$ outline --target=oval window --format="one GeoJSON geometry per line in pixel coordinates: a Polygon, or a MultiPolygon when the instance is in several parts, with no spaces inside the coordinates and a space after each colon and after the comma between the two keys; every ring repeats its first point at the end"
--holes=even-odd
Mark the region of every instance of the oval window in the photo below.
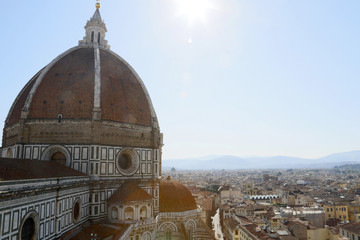
{"type": "Polygon", "coordinates": [[[138,153],[134,150],[130,148],[125,148],[118,154],[116,162],[117,168],[121,174],[126,175],[132,175],[139,169],[140,163],[138,153]]]}
{"type": "Polygon", "coordinates": [[[80,215],[80,201],[81,200],[77,199],[74,204],[73,206],[73,210],[72,215],[73,213],[73,219],[75,223],[79,221],[81,213],[80,215]]]}

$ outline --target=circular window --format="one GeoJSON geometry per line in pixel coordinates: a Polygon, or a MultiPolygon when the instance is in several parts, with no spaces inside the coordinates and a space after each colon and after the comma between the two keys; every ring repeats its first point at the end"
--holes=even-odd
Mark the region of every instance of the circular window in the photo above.
{"type": "Polygon", "coordinates": [[[138,169],[140,164],[139,161],[138,153],[134,150],[129,148],[126,148],[119,152],[116,163],[118,171],[122,174],[125,175],[133,175],[138,169]]]}
{"type": "Polygon", "coordinates": [[[51,160],[61,164],[64,165],[66,164],[66,156],[61,152],[57,152],[55,153],[51,156],[51,160]]]}
{"type": "Polygon", "coordinates": [[[75,223],[79,221],[80,219],[80,214],[81,216],[80,211],[81,208],[80,203],[80,199],[77,199],[74,203],[72,212],[73,218],[73,220],[75,223]]]}
{"type": "Polygon", "coordinates": [[[18,239],[25,240],[33,240],[37,239],[39,230],[39,218],[38,214],[34,211],[31,211],[25,215],[21,222],[19,229],[20,229],[19,232],[18,239]]]}
{"type": "Polygon", "coordinates": [[[125,170],[130,168],[132,164],[132,160],[130,155],[128,153],[124,153],[119,156],[119,158],[118,163],[120,167],[121,168],[125,170]]]}

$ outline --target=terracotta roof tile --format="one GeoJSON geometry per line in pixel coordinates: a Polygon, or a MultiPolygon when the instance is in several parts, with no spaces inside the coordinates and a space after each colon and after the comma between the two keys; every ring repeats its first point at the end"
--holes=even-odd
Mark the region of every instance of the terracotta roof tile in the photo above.
{"type": "Polygon", "coordinates": [[[353,233],[360,234],[360,223],[354,222],[350,222],[342,225],[339,225],[339,228],[342,228],[348,231],[353,233]]]}
{"type": "Polygon", "coordinates": [[[94,52],[93,48],[79,48],[72,51],[63,57],[53,65],[45,75],[35,93],[31,103],[28,118],[33,119],[56,119],[58,114],[62,114],[64,118],[70,118],[91,119],[94,99],[94,52]]]}
{"type": "Polygon", "coordinates": [[[231,218],[225,218],[224,220],[227,225],[228,225],[231,230],[235,230],[239,225],[239,224],[235,219],[231,218]]]}
{"type": "Polygon", "coordinates": [[[81,229],[72,237],[67,239],[74,240],[92,239],[91,238],[91,234],[93,234],[93,238],[100,239],[119,239],[129,227],[131,225],[129,224],[116,224],[118,225],[112,224],[98,223],[94,223],[81,229]],[[96,237],[94,236],[96,233],[96,237]]]}
{"type": "Polygon", "coordinates": [[[264,240],[271,239],[266,233],[257,226],[258,225],[253,223],[251,224],[242,226],[244,227],[253,235],[258,239],[264,240]]]}
{"type": "Polygon", "coordinates": [[[10,180],[33,179],[50,178],[84,176],[88,176],[83,173],[70,168],[52,161],[35,160],[23,159],[18,159],[0,158],[0,180],[3,181],[10,180]]]}
{"type": "Polygon", "coordinates": [[[135,75],[129,67],[125,63],[109,52],[102,50],[100,51],[101,67],[101,101],[102,119],[107,120],[151,126],[151,115],[149,105],[145,93],[135,75]]]}
{"type": "Polygon", "coordinates": [[[159,208],[160,212],[182,212],[197,209],[196,203],[193,196],[187,188],[182,184],[178,182],[171,180],[164,180],[160,182],[160,186],[159,190],[160,192],[159,196],[160,204],[159,208]]]}

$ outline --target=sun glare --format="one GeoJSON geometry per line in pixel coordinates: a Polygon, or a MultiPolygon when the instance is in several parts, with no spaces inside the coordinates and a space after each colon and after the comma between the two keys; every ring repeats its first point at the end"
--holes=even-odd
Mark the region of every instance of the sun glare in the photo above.
{"type": "Polygon", "coordinates": [[[195,20],[199,19],[205,22],[206,20],[206,15],[209,9],[213,7],[211,2],[209,1],[211,0],[176,0],[177,3],[179,8],[179,14],[187,17],[189,22],[191,23],[195,20]]]}

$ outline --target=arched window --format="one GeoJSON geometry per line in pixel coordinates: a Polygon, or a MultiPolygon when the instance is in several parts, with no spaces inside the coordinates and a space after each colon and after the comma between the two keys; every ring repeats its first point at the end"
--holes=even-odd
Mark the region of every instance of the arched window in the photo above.
{"type": "Polygon", "coordinates": [[[142,240],[151,240],[152,238],[150,233],[149,232],[145,232],[147,233],[144,233],[141,239],[142,240]]]}
{"type": "Polygon", "coordinates": [[[100,31],[98,34],[98,44],[100,44],[100,31]]]}
{"type": "Polygon", "coordinates": [[[26,219],[21,230],[21,240],[32,240],[34,238],[35,232],[35,222],[33,218],[30,217],[26,219]]]}
{"type": "Polygon", "coordinates": [[[129,207],[127,207],[124,212],[124,216],[125,220],[133,220],[134,218],[134,213],[133,208],[129,207]]]}
{"type": "Polygon", "coordinates": [[[191,240],[193,239],[193,232],[196,226],[196,224],[194,220],[190,220],[186,222],[185,227],[187,230],[188,239],[191,240]]]}
{"type": "Polygon", "coordinates": [[[111,212],[111,219],[116,220],[118,219],[118,209],[116,207],[112,207],[111,212]]]}
{"type": "Polygon", "coordinates": [[[58,123],[61,123],[62,119],[62,114],[58,114],[58,123]]]}
{"type": "Polygon", "coordinates": [[[9,148],[7,151],[6,157],[9,158],[13,157],[12,156],[12,150],[9,148]]]}
{"type": "Polygon", "coordinates": [[[94,40],[94,31],[92,31],[91,34],[91,41],[93,44],[94,40]]]}
{"type": "Polygon", "coordinates": [[[140,210],[140,219],[146,219],[147,217],[147,207],[146,206],[142,206],[140,210]]]}
{"type": "Polygon", "coordinates": [[[189,228],[191,229],[188,229],[187,235],[188,233],[188,239],[191,240],[193,239],[193,228],[189,228]]]}
{"type": "Polygon", "coordinates": [[[61,152],[57,152],[55,153],[51,156],[51,160],[61,164],[64,165],[66,164],[66,156],[61,152]]]}
{"type": "Polygon", "coordinates": [[[172,232],[168,230],[165,235],[165,239],[168,240],[172,240],[172,232]]]}

